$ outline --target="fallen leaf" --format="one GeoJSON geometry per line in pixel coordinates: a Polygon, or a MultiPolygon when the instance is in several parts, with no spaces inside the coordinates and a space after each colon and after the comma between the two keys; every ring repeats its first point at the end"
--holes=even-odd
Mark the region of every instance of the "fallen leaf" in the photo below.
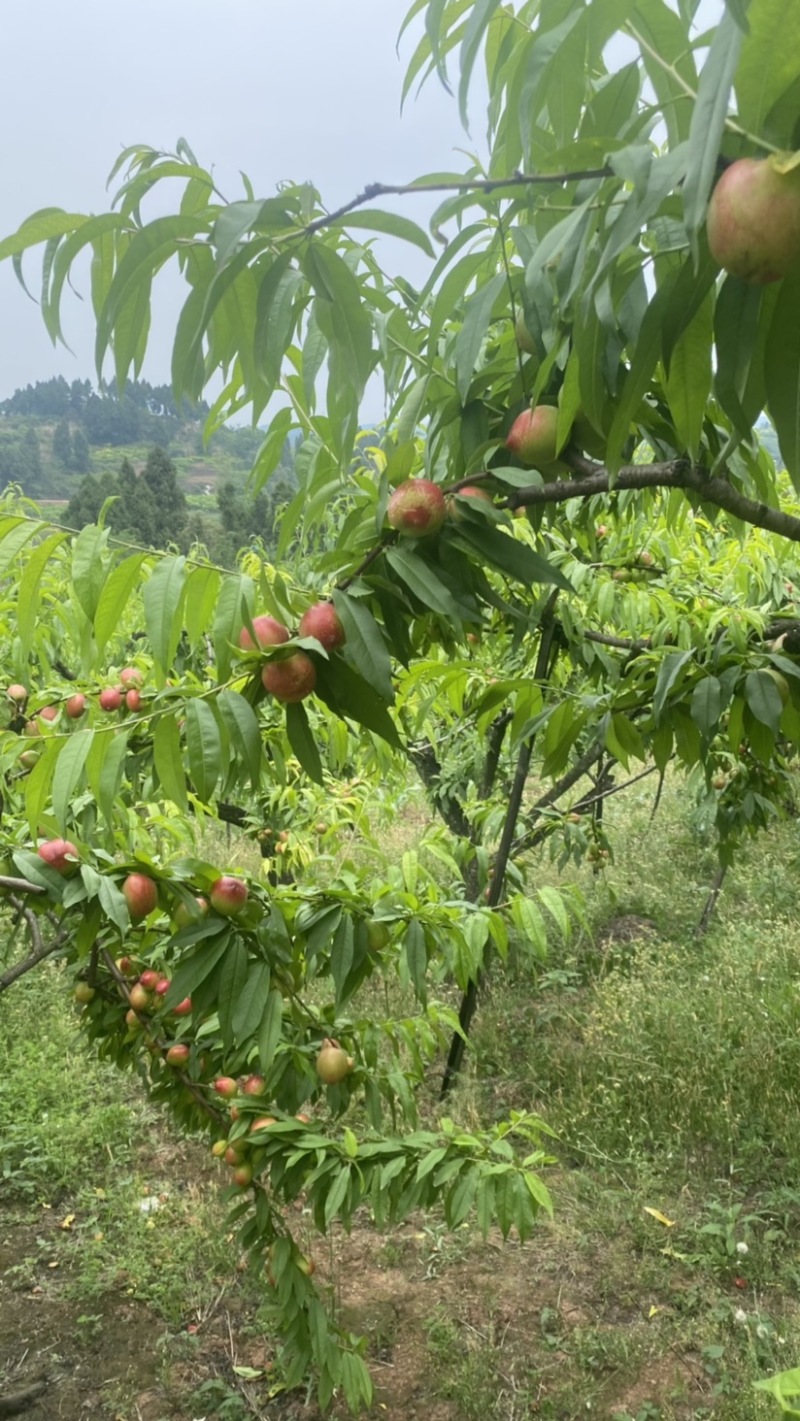
{"type": "Polygon", "coordinates": [[[68,1214],[62,1221],[59,1226],[63,1230],[67,1230],[71,1229],[77,1215],[73,1214],[68,1214]]]}
{"type": "Polygon", "coordinates": [[[674,1227],[676,1221],[668,1219],[665,1215],[658,1210],[648,1206],[644,1206],[644,1211],[664,1226],[669,1228],[674,1227]]]}

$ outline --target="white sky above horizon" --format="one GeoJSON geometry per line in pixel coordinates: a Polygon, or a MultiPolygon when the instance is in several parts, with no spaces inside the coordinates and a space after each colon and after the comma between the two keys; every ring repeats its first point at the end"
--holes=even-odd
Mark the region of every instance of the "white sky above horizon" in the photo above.
{"type": "MultiPolygon", "coordinates": [[[[242,196],[240,168],[249,175],[258,196],[271,196],[280,180],[312,180],[331,209],[354,196],[370,181],[407,182],[427,171],[462,167],[457,147],[469,148],[454,102],[435,79],[400,113],[401,85],[412,46],[406,36],[398,58],[395,41],[411,0],[341,0],[240,0],[226,7],[214,0],[138,0],[134,10],[110,12],[107,0],[27,0],[3,11],[3,121],[1,139],[0,237],[9,235],[29,214],[45,206],[96,212],[109,208],[106,177],[121,149],[136,142],[171,149],[183,135],[203,165],[212,167],[226,198],[242,196]]],[[[38,310],[21,289],[9,262],[0,264],[0,400],[20,386],[56,375],[95,380],[92,318],[85,305],[68,295],[63,329],[74,353],[51,344],[38,310]]],[[[185,293],[178,279],[166,276],[156,288],[153,332],[143,375],[154,383],[168,382],[173,322],[185,293]]],[[[26,279],[34,295],[40,282],[41,248],[25,262],[26,279]]],[[[404,244],[403,268],[412,280],[424,256],[404,244]]],[[[417,199],[401,208],[424,223],[426,213],[417,199]]],[[[482,135],[483,112],[475,112],[474,129],[482,135]]]]}

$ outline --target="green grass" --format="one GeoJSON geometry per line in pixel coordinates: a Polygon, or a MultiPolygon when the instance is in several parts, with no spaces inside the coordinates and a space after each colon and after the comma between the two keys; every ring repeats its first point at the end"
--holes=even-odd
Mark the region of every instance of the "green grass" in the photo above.
{"type": "MultiPolygon", "coordinates": [[[[700,939],[695,931],[715,868],[714,846],[697,835],[680,784],[669,783],[654,821],[649,788],[612,799],[606,825],[616,855],[608,870],[558,873],[547,855],[527,863],[530,884],[578,882],[586,899],[588,927],[553,945],[545,965],[516,954],[514,972],[495,974],[478,1012],[466,1075],[447,1111],[461,1120],[488,1123],[516,1108],[538,1110],[555,1131],[554,1216],[525,1247],[481,1242],[466,1229],[448,1236],[436,1216],[414,1221],[405,1233],[335,1241],[342,1306],[356,1302],[382,1320],[369,1355],[414,1343],[422,1390],[414,1393],[418,1409],[448,1406],[447,1416],[505,1421],[531,1416],[567,1421],[587,1414],[619,1421],[758,1421],[778,1414],[773,1402],[753,1391],[753,1381],[800,1362],[800,874],[796,823],[788,819],[745,849],[726,883],[709,933],[700,939]],[[388,1310],[379,1280],[393,1277],[388,1310]]],[[[34,1222],[44,1204],[76,1216],[70,1229],[31,1230],[15,1276],[27,1284],[54,1258],[63,1265],[66,1289],[89,1332],[113,1292],[145,1302],[171,1334],[232,1283],[237,1261],[206,1154],[178,1140],[140,1094],[136,1082],[85,1056],[56,968],[49,964],[4,996],[0,1021],[0,1133],[8,1217],[34,1222]],[[145,1196],[159,1197],[155,1212],[141,1211],[145,1196]]],[[[206,1377],[194,1411],[237,1415],[241,1400],[231,1378],[206,1377]]],[[[205,851],[220,862],[260,866],[253,846],[221,829],[205,851]]],[[[398,1372],[376,1373],[388,1419],[409,1413],[398,1372]]],[[[407,821],[391,829],[392,844],[412,842],[421,822],[416,801],[407,821]]],[[[239,1279],[236,1290],[252,1302],[255,1330],[261,1293],[253,1280],[239,1279]]],[[[369,865],[374,850],[350,845],[347,853],[369,865]]],[[[315,1248],[324,1271],[325,1245],[315,1248]]]]}

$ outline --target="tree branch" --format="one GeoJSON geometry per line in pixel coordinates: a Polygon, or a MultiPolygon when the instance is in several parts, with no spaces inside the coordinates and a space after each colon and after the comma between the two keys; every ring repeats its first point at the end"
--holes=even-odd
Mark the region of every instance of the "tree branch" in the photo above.
{"type": "Polygon", "coordinates": [[[608,164],[601,167],[547,174],[534,174],[516,173],[512,176],[494,179],[465,179],[451,182],[396,184],[373,183],[366,185],[362,192],[342,206],[310,223],[302,229],[300,235],[307,237],[342,220],[351,212],[376,200],[388,196],[404,196],[418,194],[457,193],[473,191],[488,195],[501,190],[543,185],[562,185],[567,182],[606,178],[616,176],[608,164]]]}
{"type": "Polygon", "coordinates": [[[67,935],[63,930],[53,941],[46,944],[43,943],[38,923],[30,910],[22,909],[22,913],[28,925],[34,945],[34,949],[29,956],[6,970],[0,977],[0,993],[4,992],[17,980],[35,967],[41,961],[57,952],[65,943],[67,935]]]}
{"type": "Polygon", "coordinates": [[[11,892],[26,893],[37,895],[44,894],[47,890],[40,886],[21,878],[4,876],[0,876],[0,889],[6,889],[11,892]]]}
{"type": "Polygon", "coordinates": [[[712,476],[702,467],[681,459],[651,464],[628,465],[620,469],[611,489],[609,475],[602,466],[570,454],[567,460],[575,472],[575,478],[510,491],[506,500],[506,507],[513,508],[565,502],[573,498],[587,498],[595,495],[624,490],[661,487],[682,488],[713,504],[746,523],[763,528],[790,541],[800,542],[800,518],[751,499],[732,487],[726,480],[712,476]]]}
{"type": "Polygon", "coordinates": [[[515,855],[528,850],[540,841],[544,832],[538,827],[534,827],[542,812],[554,804],[588,772],[604,753],[604,747],[596,742],[580,757],[573,767],[560,778],[533,806],[529,816],[529,827],[525,834],[514,843],[513,850],[515,855]]]}
{"type": "MultiPolygon", "coordinates": [[[[489,887],[487,902],[490,908],[496,908],[503,894],[506,870],[513,844],[536,736],[534,732],[523,742],[518,753],[517,764],[500,841],[494,860],[494,874],[489,887]]],[[[454,1032],[441,1084],[440,1097],[445,1097],[461,1068],[469,1031],[477,1006],[479,992],[484,973],[479,969],[462,996],[459,1013],[460,1031],[454,1032]]],[[[541,618],[541,638],[534,671],[534,679],[537,684],[544,684],[551,670],[556,629],[554,610],[558,594],[557,588],[549,597],[541,618]]]]}

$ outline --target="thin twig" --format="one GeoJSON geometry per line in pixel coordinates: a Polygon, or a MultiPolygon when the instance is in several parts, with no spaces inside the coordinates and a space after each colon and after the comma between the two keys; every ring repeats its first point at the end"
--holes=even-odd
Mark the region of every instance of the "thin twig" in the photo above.
{"type": "Polygon", "coordinates": [[[361,193],[337,209],[316,219],[302,229],[299,235],[307,237],[340,221],[351,212],[380,198],[388,196],[401,196],[443,193],[466,193],[472,191],[488,195],[501,190],[543,185],[562,185],[568,182],[607,178],[616,176],[609,165],[600,167],[549,174],[533,174],[517,173],[512,176],[494,179],[466,179],[450,182],[398,184],[373,183],[366,185],[361,193]]]}
{"type": "Polygon", "coordinates": [[[46,893],[47,889],[21,878],[4,876],[0,876],[0,889],[6,889],[12,892],[31,893],[29,894],[40,895],[46,893]]]}

